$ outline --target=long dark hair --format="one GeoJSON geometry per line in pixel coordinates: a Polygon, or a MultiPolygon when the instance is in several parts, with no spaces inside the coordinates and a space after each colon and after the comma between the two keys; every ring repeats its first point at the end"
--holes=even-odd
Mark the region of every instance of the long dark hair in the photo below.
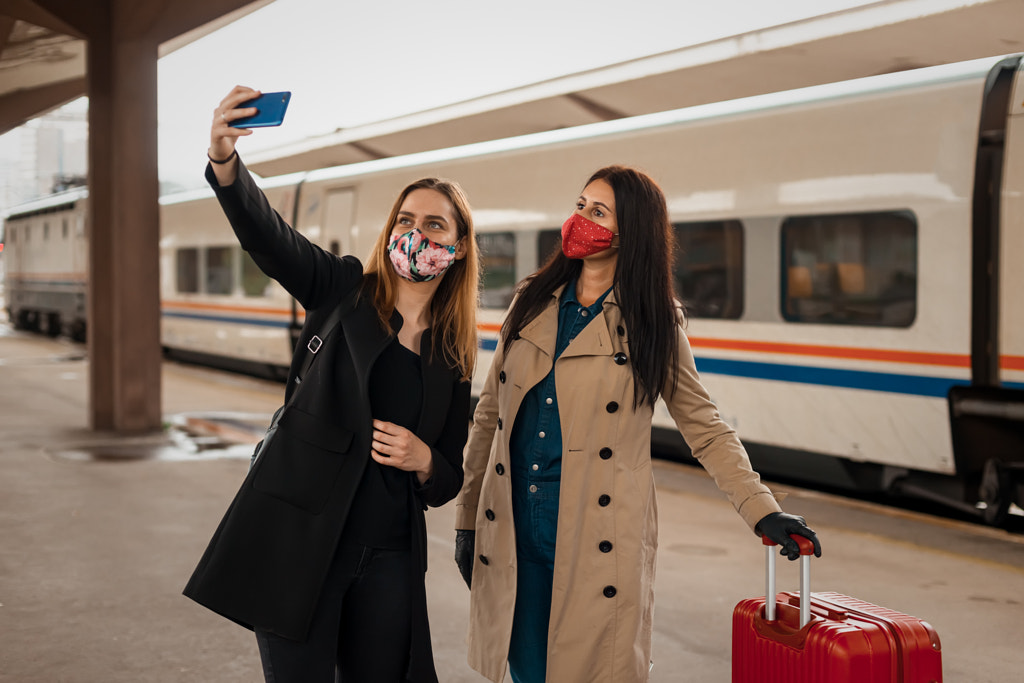
{"type": "MultiPolygon", "coordinates": [[[[677,382],[674,370],[678,361],[677,328],[680,313],[674,298],[672,279],[674,251],[674,233],[669,221],[665,197],[657,183],[645,174],[633,168],[613,165],[601,169],[594,173],[583,187],[601,178],[612,186],[615,198],[617,223],[619,230],[619,250],[613,286],[627,328],[634,381],[634,409],[646,402],[653,406],[668,382],[669,395],[675,391],[677,382]]],[[[582,260],[567,258],[559,248],[541,269],[524,280],[518,288],[518,295],[500,331],[505,354],[523,328],[547,306],[554,290],[578,277],[582,269],[582,260]]]]}

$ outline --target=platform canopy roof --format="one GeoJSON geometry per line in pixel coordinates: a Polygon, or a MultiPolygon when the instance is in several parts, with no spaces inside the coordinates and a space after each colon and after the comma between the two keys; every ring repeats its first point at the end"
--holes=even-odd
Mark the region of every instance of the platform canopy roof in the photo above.
{"type": "MultiPolygon", "coordinates": [[[[0,4],[0,135],[86,94],[86,33],[89,27],[98,25],[97,17],[108,13],[109,5],[117,0],[2,0],[0,4]]],[[[194,2],[187,7],[165,0],[158,2],[146,1],[136,2],[132,20],[137,24],[151,25],[166,38],[159,44],[159,56],[164,56],[272,2],[272,0],[208,0],[199,9],[194,2]]]]}
{"type": "Polygon", "coordinates": [[[578,73],[392,119],[351,128],[247,155],[247,166],[264,177],[315,169],[667,110],[908,69],[1024,51],[1024,0],[887,0],[578,73]]]}

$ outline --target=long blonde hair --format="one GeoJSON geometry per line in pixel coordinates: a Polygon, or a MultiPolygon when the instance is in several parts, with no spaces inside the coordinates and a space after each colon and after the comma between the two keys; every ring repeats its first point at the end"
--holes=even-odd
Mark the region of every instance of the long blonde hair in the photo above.
{"type": "Polygon", "coordinates": [[[364,271],[367,276],[364,287],[371,289],[375,306],[383,326],[391,333],[390,319],[396,306],[398,276],[391,264],[387,247],[403,203],[409,194],[418,189],[428,189],[436,191],[447,197],[454,207],[458,239],[463,241],[465,246],[465,258],[456,260],[444,275],[430,302],[432,321],[432,353],[437,353],[439,348],[445,359],[460,370],[463,380],[471,379],[476,360],[477,348],[476,314],[479,298],[480,258],[474,231],[470,206],[464,191],[453,181],[430,177],[421,179],[407,186],[399,195],[392,208],[386,224],[377,239],[364,271]]]}

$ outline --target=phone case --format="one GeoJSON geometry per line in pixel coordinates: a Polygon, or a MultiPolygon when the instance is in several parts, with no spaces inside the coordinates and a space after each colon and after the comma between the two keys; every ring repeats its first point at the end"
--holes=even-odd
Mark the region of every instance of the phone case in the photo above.
{"type": "Polygon", "coordinates": [[[283,92],[265,93],[254,99],[241,103],[238,108],[256,107],[258,111],[255,115],[234,120],[231,124],[233,127],[240,128],[272,127],[281,125],[291,97],[291,92],[283,92]]]}

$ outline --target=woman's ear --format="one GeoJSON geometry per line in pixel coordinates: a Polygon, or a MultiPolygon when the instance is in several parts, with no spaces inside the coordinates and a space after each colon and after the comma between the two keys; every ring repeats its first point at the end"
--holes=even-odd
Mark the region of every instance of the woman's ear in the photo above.
{"type": "Polygon", "coordinates": [[[466,241],[467,238],[463,237],[464,238],[460,238],[456,244],[455,255],[455,260],[460,260],[464,258],[467,254],[466,241]]]}

